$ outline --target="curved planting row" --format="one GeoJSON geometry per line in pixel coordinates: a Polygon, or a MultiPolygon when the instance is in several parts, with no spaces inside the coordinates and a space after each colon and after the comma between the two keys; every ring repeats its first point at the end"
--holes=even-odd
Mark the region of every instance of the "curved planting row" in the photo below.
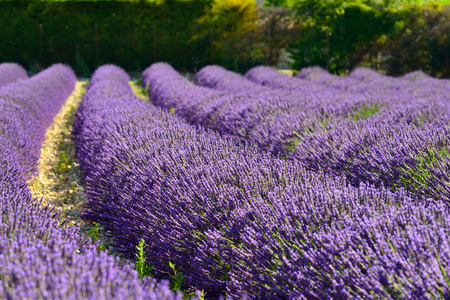
{"type": "Polygon", "coordinates": [[[366,68],[356,68],[352,73],[347,76],[336,76],[321,68],[317,67],[304,68],[294,77],[279,72],[274,68],[266,66],[259,66],[253,68],[246,73],[245,77],[253,82],[257,83],[264,86],[278,89],[291,90],[308,90],[309,85],[313,85],[315,92],[317,86],[321,87],[318,92],[331,88],[336,93],[341,93],[344,91],[355,93],[366,93],[376,88],[377,95],[381,95],[380,91],[384,91],[383,95],[390,93],[390,85],[392,81],[390,77],[384,76],[373,70],[366,68]]]}
{"type": "Polygon", "coordinates": [[[16,81],[20,80],[24,80],[28,78],[28,76],[25,70],[19,64],[13,63],[1,63],[0,66],[0,88],[16,81]]]}
{"type": "Polygon", "coordinates": [[[88,199],[84,218],[100,222],[114,236],[117,249],[132,259],[137,242],[143,238],[146,245],[145,252],[158,277],[174,275],[173,268],[184,278],[183,289],[197,288],[204,289],[208,298],[226,294],[237,297],[247,294],[252,298],[270,299],[375,298],[422,298],[449,297],[450,288],[446,271],[450,265],[450,218],[445,207],[438,203],[418,203],[400,191],[396,193],[363,185],[357,188],[346,185],[342,178],[307,172],[294,162],[289,162],[261,153],[253,146],[237,144],[212,132],[190,126],[181,119],[141,101],[133,94],[124,70],[108,65],[97,70],[83,101],[74,130],[77,135],[77,153],[84,172],[88,199]]]}
{"type": "MultiPolygon", "coordinates": [[[[370,98],[375,98],[375,101],[370,102],[359,111],[360,116],[365,117],[369,116],[376,112],[379,122],[397,123],[402,120],[411,123],[431,122],[435,120],[446,119],[449,113],[450,93],[450,81],[428,77],[419,72],[414,73],[404,78],[395,78],[383,75],[373,70],[365,68],[357,68],[349,76],[340,76],[332,75],[319,67],[305,68],[295,77],[280,73],[276,69],[264,66],[254,68],[247,72],[246,77],[252,81],[261,85],[282,90],[295,91],[302,88],[306,79],[312,80],[314,84],[320,83],[326,89],[334,89],[337,98],[344,91],[345,97],[357,97],[363,95],[370,98]]],[[[320,92],[317,97],[321,97],[320,92]]]]}
{"type": "MultiPolygon", "coordinates": [[[[336,90],[323,85],[297,79],[297,81],[303,84],[292,90],[286,89],[275,89],[271,87],[258,84],[237,73],[229,71],[220,66],[213,65],[202,68],[196,75],[193,82],[197,85],[234,94],[240,96],[239,102],[247,102],[258,99],[267,99],[268,104],[273,99],[277,99],[280,107],[284,103],[288,103],[297,110],[302,109],[304,110],[316,108],[320,108],[325,111],[327,107],[336,109],[332,112],[328,112],[329,115],[341,115],[350,112],[338,110],[343,104],[356,106],[361,103],[372,100],[364,95],[357,96],[341,92],[337,95],[336,90]]],[[[267,111],[272,111],[275,107],[271,107],[264,109],[267,111]]],[[[151,73],[150,68],[145,73],[147,77],[151,73]]],[[[167,70],[172,67],[167,66],[167,70]]]]}
{"type": "Polygon", "coordinates": [[[450,93],[450,80],[432,78],[422,72],[413,72],[400,78],[396,78],[380,74],[374,70],[367,68],[356,68],[347,76],[339,76],[331,74],[327,71],[319,67],[312,67],[304,68],[294,77],[283,74],[273,68],[265,66],[260,66],[254,68],[247,72],[245,76],[252,81],[264,86],[281,89],[296,90],[303,90],[305,86],[305,81],[315,86],[319,85],[323,87],[331,88],[342,92],[343,91],[353,93],[363,93],[391,98],[395,98],[396,93],[408,94],[409,98],[419,99],[433,95],[433,96],[446,93],[450,93]]]}
{"type": "MultiPolygon", "coordinates": [[[[163,63],[155,63],[143,73],[144,85],[148,87],[150,98],[154,104],[169,109],[173,109],[192,123],[201,125],[218,131],[222,134],[236,136],[255,142],[262,148],[267,148],[266,137],[271,137],[277,132],[272,132],[264,126],[269,124],[280,115],[284,116],[295,117],[296,121],[292,125],[298,128],[308,128],[317,124],[320,128],[324,118],[340,115],[347,115],[363,106],[367,106],[376,100],[362,96],[353,98],[336,96],[334,92],[325,91],[322,98],[299,91],[281,91],[262,87],[253,83],[239,75],[217,66],[206,67],[196,76],[195,81],[208,87],[219,88],[215,91],[211,89],[194,85],[173,69],[170,65],[163,63]]],[[[281,149],[271,148],[276,152],[281,149]]]]}
{"type": "MultiPolygon", "coordinates": [[[[385,98],[383,104],[385,108],[367,121],[357,121],[342,119],[342,114],[326,120],[333,126],[327,130],[309,130],[308,135],[298,133],[305,131],[294,119],[302,116],[294,113],[281,114],[272,119],[278,121],[277,128],[266,132],[288,130],[286,139],[281,140],[291,151],[290,156],[309,169],[317,170],[322,169],[337,175],[345,174],[350,183],[357,185],[362,182],[393,188],[404,187],[416,195],[443,200],[450,204],[449,174],[450,166],[449,153],[450,97],[441,90],[435,90],[436,94],[421,100],[413,100],[405,89],[395,97],[385,98]]],[[[248,87],[248,83],[238,74],[219,68],[204,67],[198,74],[198,83],[212,87],[220,86],[221,90],[233,91],[248,87]]],[[[361,68],[355,70],[348,78],[342,77],[339,81],[344,82],[352,77],[362,80],[384,77],[375,71],[361,68]]],[[[270,77],[271,72],[276,72],[282,79],[285,75],[273,70],[266,70],[267,75],[266,79],[270,77]]],[[[309,71],[323,74],[328,72],[312,67],[309,71]]],[[[440,80],[428,78],[431,83],[440,80]]],[[[381,84],[379,90],[386,88],[381,84]]],[[[352,97],[351,93],[343,97],[352,97]]],[[[339,105],[339,101],[335,101],[334,105],[339,105]]]]}
{"type": "Polygon", "coordinates": [[[175,299],[174,295],[170,292],[168,285],[156,285],[155,281],[148,279],[140,280],[134,270],[129,266],[120,267],[118,260],[103,253],[98,253],[94,245],[87,245],[74,227],[66,228],[57,217],[58,213],[51,207],[42,207],[41,202],[31,197],[27,184],[30,172],[34,171],[39,155],[39,148],[44,138],[45,128],[49,125],[63,103],[73,90],[76,79],[74,72],[68,67],[61,65],[55,65],[27,80],[6,87],[0,90],[0,277],[0,298],[5,299],[109,299],[113,297],[119,299],[175,299]]]}
{"type": "Polygon", "coordinates": [[[194,83],[200,86],[208,87],[214,89],[219,90],[223,90],[229,92],[241,93],[260,92],[271,91],[271,89],[260,85],[244,78],[236,73],[232,72],[222,72],[225,70],[223,67],[216,65],[211,65],[203,68],[195,75],[194,79],[194,83]]]}
{"type": "MultiPolygon", "coordinates": [[[[199,85],[213,89],[227,92],[236,95],[243,95],[247,98],[240,98],[241,102],[252,102],[252,94],[262,89],[266,90],[272,88],[272,96],[286,97],[286,93],[290,92],[290,102],[298,102],[307,112],[313,108],[319,108],[333,113],[323,113],[324,123],[331,123],[337,117],[349,117],[355,120],[369,117],[375,114],[379,122],[397,123],[403,121],[410,123],[419,122],[431,122],[436,120],[445,119],[449,112],[450,94],[450,81],[428,77],[424,77],[420,73],[412,74],[410,80],[394,78],[382,75],[372,70],[364,68],[355,69],[348,77],[342,77],[330,74],[326,71],[317,67],[309,68],[302,70],[308,74],[316,74],[320,77],[329,78],[337,78],[342,85],[352,85],[355,81],[366,84],[365,92],[338,91],[328,84],[323,84],[320,92],[314,92],[303,89],[303,80],[283,74],[272,68],[263,66],[254,68],[248,72],[246,76],[260,85],[252,88],[249,80],[240,75],[216,66],[208,66],[199,71],[194,81],[199,85]],[[334,110],[325,109],[326,105],[335,106],[334,110]],[[342,109],[343,106],[351,106],[352,111],[342,109]],[[245,94],[235,92],[245,90],[245,94]],[[272,80],[276,84],[271,84],[272,80]]],[[[295,115],[297,110],[289,110],[289,114],[295,115]]],[[[150,68],[145,72],[151,74],[150,68]]]]}
{"type": "MultiPolygon", "coordinates": [[[[195,76],[194,81],[197,85],[227,92],[240,97],[239,101],[242,105],[241,111],[235,111],[234,105],[229,105],[229,107],[221,107],[220,113],[227,114],[242,115],[242,110],[252,111],[258,110],[272,117],[282,114],[294,115],[298,115],[302,113],[316,111],[315,113],[321,120],[339,117],[355,116],[355,111],[368,107],[385,105],[386,100],[385,97],[379,97],[362,93],[349,93],[344,91],[340,91],[328,86],[290,77],[277,71],[271,67],[258,67],[253,70],[266,70],[264,74],[264,80],[270,80],[270,75],[274,78],[280,74],[283,81],[287,78],[296,81],[297,85],[291,89],[287,88],[283,89],[268,85],[261,84],[254,82],[243,76],[218,66],[206,66],[199,71],[195,76]],[[289,109],[282,110],[278,109],[277,104],[280,108],[287,105],[285,103],[290,103],[289,109]],[[268,105],[274,101],[271,99],[281,99],[274,105],[268,105]],[[270,74],[275,71],[276,75],[270,74]]],[[[152,66],[144,73],[144,77],[150,77],[152,66]]],[[[174,75],[172,77],[177,73],[173,70],[174,75]]]]}
{"type": "Polygon", "coordinates": [[[40,155],[40,148],[45,138],[45,130],[52,122],[54,117],[62,105],[66,98],[70,95],[74,88],[76,78],[72,70],[62,65],[54,65],[54,66],[27,80],[21,82],[10,84],[0,89],[0,103],[1,107],[0,116],[0,134],[3,139],[2,145],[6,146],[12,150],[20,159],[20,167],[24,169],[24,174],[28,174],[34,170],[40,155]]]}
{"type": "MultiPolygon", "coordinates": [[[[320,67],[313,67],[303,68],[296,76],[296,78],[305,80],[326,86],[334,88],[338,90],[344,91],[352,88],[352,86],[357,86],[361,83],[361,79],[357,78],[348,77],[342,76],[338,76],[330,73],[326,70],[320,67]]],[[[280,78],[277,73],[273,72],[273,68],[269,67],[258,67],[249,71],[246,75],[246,77],[257,82],[261,84],[266,84],[271,85],[264,77],[260,77],[259,73],[266,73],[273,74],[274,82],[280,81],[279,88],[291,88],[296,86],[296,80],[290,79],[286,79],[287,77],[283,76],[280,78]],[[291,86],[285,85],[287,86],[281,85],[285,82],[291,83],[291,86]]]]}
{"type": "MultiPolygon", "coordinates": [[[[165,63],[156,63],[151,66],[154,72],[150,73],[147,70],[142,74],[144,86],[155,93],[151,96],[151,101],[156,105],[161,106],[181,114],[187,118],[192,124],[204,124],[207,119],[213,117],[216,105],[215,102],[221,100],[227,93],[206,88],[198,87],[182,76],[174,76],[174,73],[179,75],[171,66],[165,63]],[[171,84],[172,89],[162,84],[157,85],[153,84],[149,77],[153,73],[160,75],[160,82],[171,84]]],[[[236,97],[228,97],[231,102],[236,97]]]]}
{"type": "MultiPolygon", "coordinates": [[[[250,84],[236,74],[217,67],[205,67],[198,75],[196,82],[227,89],[230,94],[227,99],[234,97],[241,102],[227,102],[218,97],[212,100],[204,93],[204,101],[208,103],[216,103],[216,112],[205,117],[200,124],[216,130],[223,134],[239,136],[256,143],[260,148],[291,158],[309,170],[324,170],[338,176],[345,176],[352,185],[357,186],[362,182],[388,187],[393,190],[403,187],[418,197],[431,198],[444,201],[450,204],[450,192],[449,127],[450,122],[449,103],[435,98],[434,102],[412,101],[408,106],[390,98],[392,108],[387,108],[378,113],[378,106],[366,106],[349,119],[345,114],[327,118],[313,110],[297,111],[293,109],[277,113],[266,104],[271,102],[265,97],[255,99],[239,90],[248,88],[250,84]],[[368,120],[355,121],[355,115],[362,116],[377,113],[368,120]]],[[[187,113],[178,104],[183,103],[182,107],[188,106],[192,95],[200,94],[205,88],[200,86],[196,89],[187,83],[179,85],[184,79],[168,65],[155,64],[143,73],[144,81],[149,88],[149,95],[155,104],[167,108],[175,107],[177,112],[192,122],[190,118],[196,107],[201,107],[201,101],[190,107],[187,113]]],[[[197,119],[201,112],[201,108],[197,113],[197,119]]]]}
{"type": "MultiPolygon", "coordinates": [[[[388,187],[392,189],[404,188],[414,195],[421,198],[430,198],[443,201],[450,206],[450,126],[444,125],[428,124],[418,127],[404,122],[396,124],[382,123],[374,119],[356,122],[348,121],[341,121],[337,123],[336,127],[329,131],[315,134],[310,138],[297,142],[291,157],[308,168],[314,170],[323,170],[338,175],[345,175],[347,179],[352,185],[356,186],[363,182],[388,187]]],[[[447,125],[449,120],[447,115],[447,125]]]]}
{"type": "MultiPolygon", "coordinates": [[[[297,135],[290,133],[292,121],[279,121],[277,126],[288,130],[284,139],[293,142],[291,157],[312,169],[324,169],[335,174],[344,174],[353,185],[365,182],[392,188],[403,187],[416,195],[444,200],[450,205],[450,161],[449,157],[450,145],[449,135],[450,117],[450,81],[431,78],[418,72],[401,79],[384,76],[370,69],[360,68],[355,70],[347,77],[339,77],[337,82],[342,86],[356,86],[356,80],[362,82],[364,87],[371,93],[387,94],[380,103],[384,107],[367,121],[334,120],[332,128],[327,131],[315,131],[311,136],[297,135]]],[[[295,87],[296,78],[289,77],[267,67],[258,67],[249,71],[246,76],[262,84],[275,80],[273,82],[287,82],[284,88],[291,89],[295,87]]],[[[320,68],[308,68],[301,71],[298,76],[311,79],[323,83],[328,79],[337,77],[320,68]]]]}
{"type": "Polygon", "coordinates": [[[300,90],[304,90],[309,91],[310,86],[313,85],[313,91],[319,91],[319,92],[324,90],[324,85],[312,83],[299,77],[299,78],[292,77],[286,74],[282,74],[275,69],[271,67],[265,66],[258,66],[248,71],[244,76],[251,81],[256,83],[267,87],[281,89],[300,90]]]}

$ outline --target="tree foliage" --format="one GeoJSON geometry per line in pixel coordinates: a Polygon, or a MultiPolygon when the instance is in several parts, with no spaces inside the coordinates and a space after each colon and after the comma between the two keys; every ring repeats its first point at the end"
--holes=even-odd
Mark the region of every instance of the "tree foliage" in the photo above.
{"type": "Polygon", "coordinates": [[[298,39],[289,47],[295,60],[294,68],[300,68],[312,65],[319,65],[335,73],[341,73],[353,68],[369,56],[373,56],[376,51],[375,43],[385,35],[393,32],[397,16],[382,6],[374,5],[366,1],[356,0],[352,1],[334,0],[322,1],[305,0],[297,2],[294,6],[297,18],[301,21],[297,29],[298,39]]]}
{"type": "Polygon", "coordinates": [[[283,0],[269,0],[264,3],[268,6],[283,6],[294,13],[296,26],[294,30],[296,37],[289,45],[289,50],[294,60],[293,67],[299,69],[306,66],[317,65],[325,68],[334,73],[346,73],[355,67],[361,65],[383,70],[394,75],[403,74],[412,70],[421,69],[435,76],[449,76],[448,66],[450,31],[450,9],[447,1],[387,0],[299,0],[295,1],[283,0]]]}

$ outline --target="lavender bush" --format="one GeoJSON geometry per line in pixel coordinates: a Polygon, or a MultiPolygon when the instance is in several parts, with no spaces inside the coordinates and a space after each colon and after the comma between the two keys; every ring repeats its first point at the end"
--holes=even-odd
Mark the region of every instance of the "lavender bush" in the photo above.
{"type": "Polygon", "coordinates": [[[28,76],[26,72],[25,69],[18,64],[14,63],[1,63],[0,66],[0,88],[9,84],[10,83],[21,80],[25,80],[29,77],[28,76]]]}
{"type": "MultiPolygon", "coordinates": [[[[446,84],[434,79],[430,79],[438,89],[412,95],[408,87],[412,82],[404,83],[402,93],[386,96],[383,88],[392,89],[392,85],[381,85],[380,96],[351,92],[339,92],[333,87],[323,86],[323,98],[320,93],[306,94],[293,87],[293,82],[300,81],[267,67],[258,67],[248,73],[263,79],[277,78],[277,82],[287,77],[292,84],[291,88],[271,89],[265,86],[253,86],[251,82],[237,74],[216,66],[205,67],[196,75],[195,83],[229,93],[227,102],[220,97],[210,100],[203,87],[194,88],[188,82],[189,89],[178,88],[178,84],[183,78],[167,65],[155,64],[143,73],[144,81],[149,88],[149,96],[155,100],[155,104],[164,107],[178,107],[178,101],[187,106],[191,95],[204,95],[204,102],[216,103],[214,118],[206,117],[201,124],[227,135],[237,136],[255,143],[261,148],[294,160],[309,170],[323,170],[339,176],[344,175],[352,185],[357,186],[362,182],[388,187],[393,190],[402,187],[417,196],[450,202],[448,170],[450,166],[448,158],[448,145],[449,105],[450,97],[443,92],[446,84]],[[326,109],[327,103],[335,109],[326,109]],[[180,93],[178,97],[172,97],[176,93],[180,93]],[[328,94],[334,89],[333,96],[328,94]]],[[[352,73],[355,78],[351,82],[385,77],[371,70],[359,69],[352,73]]],[[[308,70],[322,76],[327,72],[316,68],[308,70]]],[[[190,120],[191,113],[177,112],[190,120]]],[[[339,81],[344,82],[348,78],[342,77],[339,81]]],[[[197,117],[202,114],[198,110],[197,117]]]]}
{"type": "Polygon", "coordinates": [[[26,183],[30,173],[35,170],[46,127],[51,123],[59,108],[74,88],[76,77],[71,69],[62,65],[55,65],[31,78],[18,83],[11,84],[0,90],[0,197],[0,298],[7,299],[181,299],[181,295],[176,295],[171,292],[168,283],[158,283],[153,279],[147,278],[140,280],[130,265],[121,266],[117,258],[111,257],[106,254],[97,252],[96,245],[92,245],[82,238],[77,229],[71,227],[67,228],[58,218],[58,214],[51,206],[45,206],[37,199],[32,199],[26,183]]]}
{"type": "Polygon", "coordinates": [[[10,84],[0,89],[0,103],[1,107],[0,122],[0,135],[4,137],[6,143],[19,156],[20,164],[26,175],[34,170],[40,155],[40,147],[44,140],[45,136],[45,130],[52,122],[54,117],[65,100],[71,93],[75,85],[76,78],[72,70],[62,65],[55,65],[50,68],[27,80],[20,82],[10,84]]]}
{"type": "MultiPolygon", "coordinates": [[[[306,80],[326,86],[334,88],[340,90],[345,90],[349,89],[353,86],[361,83],[360,79],[347,77],[343,76],[339,76],[331,74],[326,70],[320,67],[316,67],[312,67],[304,68],[296,75],[296,78],[306,80]]],[[[262,79],[257,73],[273,73],[274,78],[278,78],[278,74],[274,72],[273,68],[265,67],[260,67],[250,70],[246,75],[246,77],[257,82],[262,79]]],[[[291,79],[287,79],[288,82],[292,82],[294,87],[296,81],[291,79]]],[[[279,88],[286,88],[287,86],[280,85],[279,88]]]]}
{"type": "MultiPolygon", "coordinates": [[[[269,128],[283,128],[286,139],[293,142],[288,146],[292,151],[290,156],[313,169],[323,169],[340,174],[344,172],[351,183],[356,185],[362,182],[368,182],[393,188],[402,186],[415,194],[444,200],[449,204],[448,173],[449,168],[447,132],[450,124],[450,81],[436,79],[416,73],[402,78],[394,78],[382,75],[372,70],[363,68],[356,69],[347,77],[334,76],[318,67],[303,69],[297,76],[321,83],[332,88],[347,87],[347,91],[352,91],[354,95],[358,95],[360,87],[372,95],[379,95],[378,104],[382,109],[366,121],[353,122],[346,120],[333,121],[333,127],[327,131],[315,132],[310,137],[289,135],[292,121],[274,120],[275,125],[269,128]]],[[[281,82],[284,78],[288,83],[282,88],[294,90],[296,80],[267,67],[257,67],[247,73],[247,77],[262,81],[276,78],[275,82],[281,82]]],[[[265,134],[267,128],[259,129],[265,134]]]]}
{"type": "Polygon", "coordinates": [[[447,122],[450,97],[450,80],[432,78],[421,72],[415,72],[406,75],[402,78],[395,78],[377,73],[373,70],[365,68],[357,68],[348,76],[339,76],[331,75],[326,71],[317,67],[305,68],[294,78],[288,76],[268,67],[257,67],[247,72],[246,77],[256,82],[270,84],[271,80],[278,83],[270,86],[284,90],[296,90],[301,87],[305,79],[315,83],[323,84],[324,88],[331,88],[335,90],[346,91],[346,97],[356,97],[362,94],[376,99],[373,105],[364,107],[369,110],[375,105],[377,122],[390,123],[396,123],[404,121],[419,126],[424,123],[434,122],[439,123],[447,122]]]}
{"type": "Polygon", "coordinates": [[[314,86],[313,90],[315,91],[317,85],[322,86],[322,91],[326,88],[332,88],[336,93],[349,92],[355,94],[366,94],[388,100],[397,99],[402,96],[407,96],[409,101],[432,95],[434,96],[445,95],[450,92],[450,81],[443,79],[436,79],[429,77],[420,76],[420,80],[413,82],[409,80],[407,75],[403,78],[396,78],[383,75],[371,69],[365,68],[357,68],[351,72],[348,76],[339,76],[333,75],[318,67],[304,68],[294,77],[283,74],[273,68],[264,66],[259,66],[248,71],[245,76],[250,80],[261,85],[278,89],[297,90],[304,90],[308,83],[314,86]]]}
{"type": "MultiPolygon", "coordinates": [[[[298,116],[294,126],[305,128],[314,126],[321,127],[324,120],[341,115],[347,116],[364,107],[372,105],[377,100],[363,96],[350,97],[336,96],[336,92],[325,90],[321,97],[317,97],[304,91],[283,91],[259,86],[239,75],[217,66],[204,67],[195,77],[195,82],[215,90],[193,85],[179,74],[169,65],[161,63],[156,63],[146,70],[143,74],[144,85],[148,87],[150,97],[155,105],[174,110],[194,124],[198,124],[216,130],[225,135],[236,136],[257,143],[262,149],[267,149],[267,143],[261,139],[261,132],[254,132],[254,128],[260,128],[275,118],[282,116],[298,116]]],[[[265,132],[269,136],[273,136],[276,132],[265,132]]],[[[302,134],[302,130],[297,131],[302,134]]]]}
{"type": "MultiPolygon", "coordinates": [[[[395,192],[368,184],[348,185],[344,177],[306,171],[298,161],[280,159],[258,150],[254,145],[235,142],[214,132],[190,126],[179,117],[140,101],[131,91],[126,73],[118,67],[104,66],[96,71],[78,112],[75,128],[78,158],[82,167],[89,201],[86,206],[85,218],[99,222],[115,237],[116,248],[131,259],[137,244],[143,238],[147,246],[145,252],[158,278],[166,278],[173,272],[169,262],[186,278],[183,288],[203,288],[211,299],[226,294],[237,297],[247,294],[252,298],[265,299],[381,298],[394,299],[450,297],[447,270],[450,266],[449,219],[445,205],[438,201],[418,201],[401,188],[395,192]]],[[[180,80],[180,93],[175,95],[187,106],[189,99],[182,98],[182,91],[196,88],[180,80]]],[[[193,99],[195,105],[201,105],[202,94],[193,99]]],[[[221,94],[210,90],[212,97],[221,94]]]]}
{"type": "Polygon", "coordinates": [[[234,233],[231,225],[234,221],[233,212],[259,194],[264,194],[285,182],[300,180],[308,181],[310,176],[289,163],[260,154],[255,147],[244,147],[213,133],[191,127],[179,118],[157,109],[134,96],[125,73],[116,67],[110,66],[97,70],[78,112],[74,130],[77,136],[77,153],[85,178],[88,200],[85,218],[98,221],[116,237],[116,248],[130,258],[134,255],[134,250],[141,237],[146,241],[146,254],[158,276],[167,278],[171,271],[169,262],[173,263],[186,279],[184,288],[203,288],[211,298],[225,293],[230,265],[217,254],[210,255],[207,251],[211,242],[204,234],[215,228],[231,239],[239,238],[239,231],[234,233]]]}
{"type": "MultiPolygon", "coordinates": [[[[420,71],[412,72],[403,76],[401,79],[383,75],[371,69],[365,68],[357,68],[351,72],[348,76],[339,76],[333,75],[318,67],[303,68],[297,75],[297,78],[305,79],[311,82],[318,83],[337,89],[349,91],[355,93],[359,93],[364,92],[378,95],[382,94],[389,97],[395,96],[395,94],[400,94],[403,96],[407,96],[409,101],[425,97],[431,95],[435,97],[440,95],[444,95],[450,92],[450,80],[446,79],[435,79],[420,71]]],[[[258,80],[258,67],[251,71],[247,74],[258,80]]],[[[273,76],[278,76],[272,68],[273,76]]],[[[292,80],[293,84],[291,88],[295,86],[295,80],[292,80]]]]}

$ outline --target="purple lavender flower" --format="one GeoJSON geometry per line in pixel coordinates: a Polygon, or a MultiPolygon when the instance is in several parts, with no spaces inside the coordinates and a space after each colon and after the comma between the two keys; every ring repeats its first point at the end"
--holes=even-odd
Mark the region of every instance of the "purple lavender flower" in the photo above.
{"type": "Polygon", "coordinates": [[[22,80],[27,80],[28,76],[24,68],[19,65],[15,63],[1,63],[0,66],[0,88],[14,82],[22,80]]]}
{"type": "Polygon", "coordinates": [[[74,73],[68,66],[55,65],[28,79],[0,89],[0,257],[0,299],[182,299],[182,295],[171,292],[167,282],[158,283],[152,278],[139,279],[137,273],[129,264],[121,265],[117,258],[109,256],[105,253],[98,253],[95,246],[86,242],[74,227],[63,228],[56,211],[50,206],[42,207],[41,201],[32,198],[26,181],[36,168],[40,147],[43,141],[46,127],[50,124],[62,104],[72,91],[76,80],[74,73]]]}
{"type": "MultiPolygon", "coordinates": [[[[147,246],[145,250],[158,278],[166,278],[171,274],[170,261],[186,279],[183,288],[203,288],[211,298],[226,294],[236,297],[246,294],[256,299],[389,298],[447,298],[450,290],[446,270],[450,267],[449,220],[445,203],[419,198],[400,187],[394,193],[384,187],[362,183],[357,186],[349,185],[346,176],[337,176],[326,170],[307,171],[300,160],[285,160],[260,151],[251,143],[239,143],[202,128],[190,126],[180,117],[141,101],[132,92],[125,72],[118,67],[104,66],[96,71],[78,112],[74,129],[77,145],[77,156],[83,170],[88,200],[84,218],[99,222],[114,236],[116,248],[131,259],[138,241],[143,237],[147,246]]],[[[183,108],[198,116],[204,101],[211,102],[225,93],[195,86],[175,76],[167,65],[158,64],[144,74],[144,82],[149,83],[153,101],[188,117],[183,108]],[[180,90],[170,89],[175,84],[180,90]]],[[[439,145],[439,127],[427,145],[431,148],[439,145]]],[[[354,127],[365,123],[346,120],[354,127]]],[[[391,131],[385,128],[387,143],[391,131]]],[[[426,139],[426,133],[415,136],[426,139]]]]}

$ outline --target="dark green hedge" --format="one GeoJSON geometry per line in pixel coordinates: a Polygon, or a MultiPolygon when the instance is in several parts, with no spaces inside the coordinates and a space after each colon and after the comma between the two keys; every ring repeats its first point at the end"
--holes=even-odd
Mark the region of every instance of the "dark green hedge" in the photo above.
{"type": "Polygon", "coordinates": [[[205,62],[203,56],[208,45],[203,45],[194,37],[198,32],[197,18],[204,13],[211,1],[165,1],[161,4],[146,1],[130,2],[79,2],[75,1],[59,2],[0,2],[0,61],[12,61],[17,62],[32,70],[37,70],[56,62],[64,62],[70,64],[81,75],[87,76],[95,67],[107,63],[113,63],[121,66],[130,71],[138,71],[156,61],[167,61],[179,70],[196,68],[195,62],[205,62]]]}
{"type": "Polygon", "coordinates": [[[391,6],[368,0],[297,0],[283,11],[260,9],[257,15],[255,3],[249,0],[221,1],[213,5],[213,0],[79,1],[0,1],[0,62],[9,61],[18,62],[31,71],[37,71],[56,62],[69,63],[79,75],[88,76],[98,66],[107,63],[117,64],[129,71],[139,71],[156,61],[166,61],[181,71],[194,71],[210,63],[220,64],[229,69],[244,72],[256,64],[275,64],[282,48],[288,48],[292,55],[292,66],[296,69],[312,65],[320,65],[334,73],[347,73],[356,66],[363,65],[382,70],[393,75],[400,75],[419,68],[434,76],[450,78],[450,6],[432,4],[421,6],[391,6]]]}

